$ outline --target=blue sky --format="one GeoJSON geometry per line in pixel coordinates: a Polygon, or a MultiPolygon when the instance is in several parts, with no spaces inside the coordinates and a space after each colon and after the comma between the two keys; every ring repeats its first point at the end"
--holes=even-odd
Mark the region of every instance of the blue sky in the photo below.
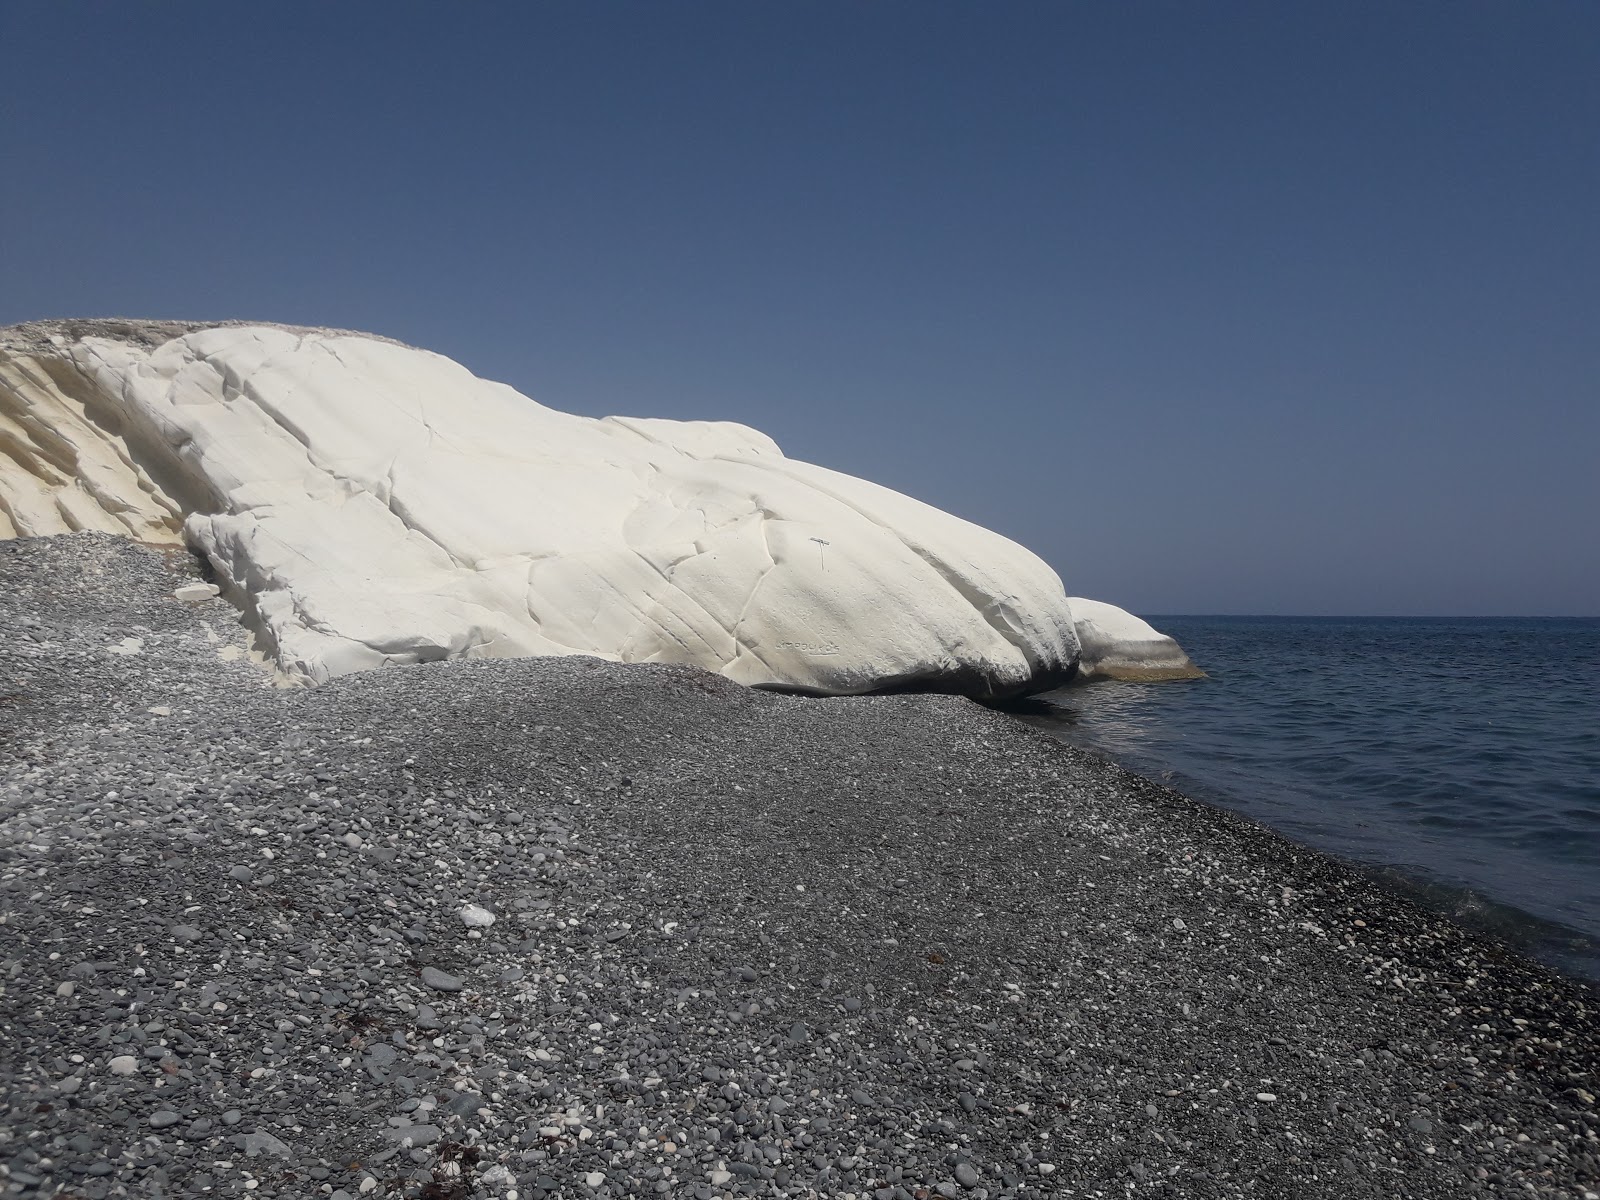
{"type": "Polygon", "coordinates": [[[0,6],[0,324],[43,316],[244,317],[372,330],[442,352],[555,406],[583,412],[742,420],[773,435],[789,454],[878,480],[1015,537],[1051,561],[1072,591],[1145,612],[1600,614],[1600,5],[1589,3],[861,3],[116,5],[10,2],[0,6]]]}

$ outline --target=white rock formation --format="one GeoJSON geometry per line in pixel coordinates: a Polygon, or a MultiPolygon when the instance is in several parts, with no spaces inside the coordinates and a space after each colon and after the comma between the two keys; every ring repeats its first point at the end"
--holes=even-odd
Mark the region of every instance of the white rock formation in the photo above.
{"type": "Polygon", "coordinates": [[[81,375],[67,354],[45,344],[37,354],[17,353],[0,340],[0,538],[96,529],[154,542],[178,542],[182,514],[177,504],[159,489],[135,457],[136,450],[128,444],[119,403],[81,375]]]}
{"type": "Polygon", "coordinates": [[[1160,633],[1140,618],[1112,605],[1079,597],[1068,599],[1081,647],[1080,678],[1143,681],[1198,678],[1204,676],[1174,639],[1160,633]]]}
{"type": "Polygon", "coordinates": [[[366,336],[268,326],[82,322],[21,326],[0,332],[0,537],[98,528],[150,540],[185,540],[206,558],[287,673],[311,681],[378,665],[463,657],[588,654],[616,660],[696,663],[748,684],[838,695],[912,686],[992,698],[1049,688],[1071,677],[1080,649],[1072,612],[1056,574],[1031,552],[998,535],[867,481],[785,458],[768,437],[738,424],[573,416],[550,409],[439,356],[366,336]]]}

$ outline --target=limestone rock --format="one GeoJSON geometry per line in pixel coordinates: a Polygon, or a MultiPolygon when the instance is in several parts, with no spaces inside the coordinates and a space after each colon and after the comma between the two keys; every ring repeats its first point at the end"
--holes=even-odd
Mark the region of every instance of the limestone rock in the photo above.
{"type": "Polygon", "coordinates": [[[1103,679],[1137,681],[1153,681],[1200,678],[1205,675],[1190,659],[1174,639],[1157,631],[1141,619],[1111,604],[1073,596],[1069,601],[1081,650],[1079,677],[1085,680],[1103,679]]]}
{"type": "Polygon", "coordinates": [[[1045,562],[1003,537],[888,489],[784,456],[770,438],[738,424],[566,415],[440,356],[368,336],[263,325],[120,322],[39,323],[0,331],[0,536],[100,528],[150,540],[184,539],[206,558],[286,673],[309,682],[368,667],[463,657],[587,654],[614,660],[694,663],[744,683],[828,695],[912,687],[993,698],[1046,689],[1072,677],[1079,643],[1061,582],[1045,562]]]}

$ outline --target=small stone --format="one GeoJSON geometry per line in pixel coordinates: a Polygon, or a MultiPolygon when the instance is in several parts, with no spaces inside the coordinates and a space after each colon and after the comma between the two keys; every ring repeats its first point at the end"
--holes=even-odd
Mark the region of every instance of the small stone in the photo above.
{"type": "Polygon", "coordinates": [[[174,597],[180,601],[194,603],[203,602],[215,597],[220,594],[220,589],[213,584],[197,582],[177,587],[173,592],[174,597]]]}
{"type": "Polygon", "coordinates": [[[164,1128],[177,1124],[181,1118],[177,1113],[163,1108],[152,1114],[148,1120],[152,1128],[164,1128]]]}
{"type": "Polygon", "coordinates": [[[254,877],[254,872],[250,867],[243,865],[235,865],[229,869],[228,873],[231,878],[239,882],[248,883],[252,881],[254,877]]]}
{"type": "Polygon", "coordinates": [[[979,1182],[979,1175],[975,1168],[969,1162],[958,1162],[954,1169],[954,1175],[956,1180],[962,1187],[970,1190],[977,1187],[979,1182]]]}
{"type": "Polygon", "coordinates": [[[360,835],[352,831],[343,835],[343,841],[351,850],[360,850],[363,844],[363,840],[360,835]]]}
{"type": "Polygon", "coordinates": [[[251,1157],[264,1153],[286,1158],[292,1158],[292,1150],[288,1145],[270,1133],[256,1132],[245,1135],[245,1153],[251,1157]]]}
{"type": "Polygon", "coordinates": [[[1268,1092],[1259,1092],[1255,1094],[1255,1099],[1260,1102],[1268,1103],[1276,1101],[1278,1098],[1276,1094],[1268,1092]]]}
{"type": "Polygon", "coordinates": [[[232,1109],[223,1113],[221,1119],[225,1125],[232,1126],[237,1125],[242,1119],[243,1115],[241,1111],[236,1109],[232,1109]]]}
{"type": "Polygon", "coordinates": [[[404,1143],[409,1142],[410,1146],[417,1147],[430,1145],[440,1140],[443,1132],[437,1125],[428,1124],[402,1127],[391,1132],[391,1136],[404,1143]]]}
{"type": "Polygon", "coordinates": [[[151,706],[146,709],[147,713],[163,717],[172,715],[172,710],[170,706],[160,705],[156,706],[151,706]]]}
{"type": "Polygon", "coordinates": [[[791,1027],[788,1035],[791,1041],[798,1043],[808,1043],[811,1039],[811,1033],[809,1027],[803,1022],[795,1022],[791,1027]]]}
{"type": "Polygon", "coordinates": [[[132,1055],[121,1055],[111,1059],[107,1066],[113,1075],[125,1076],[134,1074],[138,1068],[138,1059],[132,1055]]]}
{"type": "Polygon", "coordinates": [[[56,989],[56,996],[64,998],[70,998],[74,993],[76,985],[71,981],[66,981],[59,984],[56,989]]]}
{"type": "Polygon", "coordinates": [[[458,1116],[468,1116],[476,1113],[484,1106],[483,1097],[475,1092],[466,1091],[458,1094],[446,1104],[446,1111],[458,1116]]]}
{"type": "Polygon", "coordinates": [[[479,929],[486,928],[493,925],[496,919],[495,915],[488,910],[475,904],[468,903],[459,910],[458,916],[466,927],[479,929]]]}
{"type": "Polygon", "coordinates": [[[463,980],[431,966],[422,968],[421,975],[421,980],[423,984],[437,991],[446,992],[460,992],[464,986],[463,980]]]}
{"type": "Polygon", "coordinates": [[[604,1184],[606,1176],[601,1172],[597,1171],[588,1172],[584,1177],[584,1182],[589,1188],[596,1189],[604,1184]]]}

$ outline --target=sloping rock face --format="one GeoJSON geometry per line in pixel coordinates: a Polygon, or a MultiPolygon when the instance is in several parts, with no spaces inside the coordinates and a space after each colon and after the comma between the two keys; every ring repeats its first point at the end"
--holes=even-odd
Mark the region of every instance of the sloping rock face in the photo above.
{"type": "Polygon", "coordinates": [[[98,529],[155,541],[185,541],[205,557],[288,674],[310,682],[379,665],[457,658],[587,654],[619,661],[694,663],[746,684],[833,695],[906,688],[950,691],[988,699],[1047,689],[1072,678],[1080,651],[1072,613],[1057,575],[1038,557],[1001,536],[872,483],[787,458],[768,437],[741,425],[611,417],[599,420],[557,412],[440,356],[365,335],[261,325],[71,321],[0,330],[0,537],[98,529]]]}
{"type": "Polygon", "coordinates": [[[1201,678],[1205,676],[1174,639],[1157,631],[1142,619],[1110,604],[1074,596],[1068,601],[1081,647],[1079,678],[1086,680],[1103,679],[1146,682],[1201,678]]]}

